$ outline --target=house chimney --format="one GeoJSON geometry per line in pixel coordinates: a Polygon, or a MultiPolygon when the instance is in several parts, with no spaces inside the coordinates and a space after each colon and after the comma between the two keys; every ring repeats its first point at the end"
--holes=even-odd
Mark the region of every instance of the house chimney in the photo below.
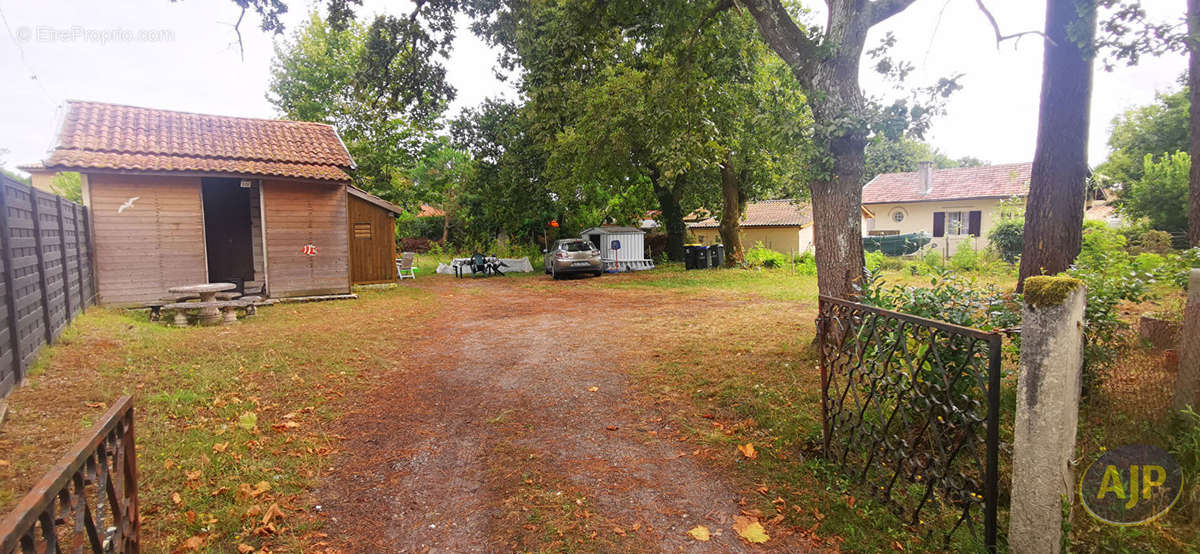
{"type": "Polygon", "coordinates": [[[933,162],[931,161],[922,161],[917,164],[919,165],[918,174],[920,181],[920,194],[927,194],[932,190],[933,162]]]}

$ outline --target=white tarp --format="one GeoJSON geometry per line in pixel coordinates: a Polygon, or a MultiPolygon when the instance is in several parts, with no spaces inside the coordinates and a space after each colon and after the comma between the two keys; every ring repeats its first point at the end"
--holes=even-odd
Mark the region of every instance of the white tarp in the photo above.
{"type": "MultiPolygon", "coordinates": [[[[499,258],[499,261],[503,264],[500,269],[503,273],[516,272],[533,272],[534,270],[528,257],[523,257],[518,259],[504,258],[499,258]]],[[[440,263],[436,270],[437,274],[455,274],[454,267],[448,264],[440,263]]],[[[463,271],[468,274],[470,273],[469,262],[470,258],[456,258],[454,262],[463,264],[463,271]]]]}

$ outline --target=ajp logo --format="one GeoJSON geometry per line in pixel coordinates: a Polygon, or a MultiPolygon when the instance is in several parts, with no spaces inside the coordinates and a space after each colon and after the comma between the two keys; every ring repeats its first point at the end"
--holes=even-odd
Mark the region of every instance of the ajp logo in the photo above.
{"type": "Polygon", "coordinates": [[[1182,470],[1180,464],[1167,452],[1152,445],[1128,445],[1107,452],[1094,461],[1084,472],[1080,480],[1079,491],[1084,508],[1096,519],[1113,525],[1128,526],[1148,523],[1162,516],[1179,500],[1182,490],[1182,470]]]}

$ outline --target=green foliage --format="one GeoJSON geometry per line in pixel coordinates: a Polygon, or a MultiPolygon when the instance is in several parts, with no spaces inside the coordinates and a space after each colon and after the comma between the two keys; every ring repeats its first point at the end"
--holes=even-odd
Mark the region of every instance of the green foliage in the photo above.
{"type": "Polygon", "coordinates": [[[423,201],[439,206],[449,219],[453,219],[459,214],[460,200],[464,189],[474,170],[474,163],[468,154],[452,147],[447,139],[442,138],[428,145],[420,161],[408,174],[413,184],[414,196],[423,201]]]}
{"type": "Polygon", "coordinates": [[[1132,267],[1137,271],[1146,274],[1156,274],[1163,268],[1166,263],[1165,257],[1159,254],[1145,252],[1136,255],[1132,261],[1132,267]]]}
{"type": "MultiPolygon", "coordinates": [[[[1179,462],[1185,475],[1194,476],[1200,475],[1200,414],[1196,411],[1199,407],[1191,406],[1180,412],[1177,429],[1173,434],[1171,442],[1171,452],[1179,462]]],[[[1192,485],[1196,486],[1193,480],[1192,485]]]]}
{"type": "Polygon", "coordinates": [[[870,278],[863,290],[864,303],[913,315],[986,330],[1013,327],[1019,324],[1020,312],[1015,298],[993,285],[982,286],[948,269],[935,269],[931,276],[928,287],[914,287],[899,285],[888,286],[885,282],[877,278],[870,278]]]}
{"type": "Polygon", "coordinates": [[[1149,229],[1140,234],[1137,240],[1137,250],[1141,252],[1145,252],[1157,254],[1166,254],[1171,251],[1173,240],[1171,234],[1167,232],[1153,229],[1149,229]]]}
{"type": "Polygon", "coordinates": [[[1017,219],[1002,219],[996,223],[989,232],[988,237],[990,243],[1001,259],[1010,264],[1014,264],[1019,260],[1023,247],[1023,237],[1024,221],[1017,219]]]}
{"type": "Polygon", "coordinates": [[[865,268],[872,273],[876,273],[880,270],[880,266],[884,263],[885,255],[881,252],[875,251],[873,252],[865,252],[864,255],[865,268]]]}
{"type": "Polygon", "coordinates": [[[924,142],[908,136],[903,136],[893,139],[880,132],[866,145],[863,184],[880,174],[889,173],[911,172],[918,170],[918,163],[924,161],[933,161],[936,168],[976,167],[987,163],[977,158],[969,157],[953,159],[924,142]]]}
{"type": "Polygon", "coordinates": [[[79,204],[83,204],[81,184],[82,179],[80,173],[76,172],[58,172],[51,180],[51,187],[54,193],[66,199],[79,204]]]}
{"type": "Polygon", "coordinates": [[[1083,281],[1087,287],[1087,303],[1085,311],[1085,351],[1084,390],[1089,391],[1098,386],[1101,376],[1130,345],[1126,333],[1128,325],[1121,317],[1119,306],[1122,302],[1140,302],[1150,297],[1148,285],[1154,279],[1153,275],[1138,270],[1126,248],[1126,238],[1101,222],[1085,221],[1081,252],[1069,274],[1083,281]]]}
{"type": "Polygon", "coordinates": [[[980,269],[980,256],[975,250],[970,241],[963,241],[957,246],[955,251],[951,256],[949,261],[952,268],[958,271],[974,271],[980,269]]]}
{"type": "Polygon", "coordinates": [[[1133,183],[1123,201],[1122,210],[1132,218],[1146,218],[1153,229],[1167,232],[1177,236],[1186,235],[1188,224],[1190,158],[1187,153],[1180,151],[1156,161],[1153,156],[1147,154],[1144,159],[1144,173],[1141,179],[1133,183]]]}
{"type": "Polygon", "coordinates": [[[758,267],[770,269],[779,268],[786,266],[788,262],[787,256],[779,252],[766,248],[760,240],[755,246],[747,251],[744,259],[749,267],[758,267]]]}
{"type": "Polygon", "coordinates": [[[1176,92],[1158,94],[1155,104],[1130,109],[1114,119],[1108,144],[1111,151],[1109,158],[1095,170],[1103,185],[1130,185],[1141,180],[1145,169],[1145,158],[1150,155],[1156,162],[1173,152],[1189,150],[1189,106],[1188,91],[1186,87],[1176,92]]]}
{"type": "MultiPolygon", "coordinates": [[[[342,29],[335,29],[314,12],[306,24],[288,40],[276,45],[267,99],[288,119],[328,123],[335,127],[358,166],[352,173],[355,185],[388,200],[410,208],[415,205],[405,173],[416,164],[440,112],[433,101],[413,101],[403,94],[395,98],[376,96],[375,84],[363,74],[381,72],[376,59],[371,57],[372,48],[379,48],[378,28],[369,29],[351,20],[342,29]]],[[[401,52],[390,62],[397,74],[425,64],[401,52]]]]}

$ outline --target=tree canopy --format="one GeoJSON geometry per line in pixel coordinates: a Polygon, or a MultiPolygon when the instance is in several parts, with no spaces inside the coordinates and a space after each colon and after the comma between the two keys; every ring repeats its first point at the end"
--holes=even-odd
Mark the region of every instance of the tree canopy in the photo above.
{"type": "MultiPolygon", "coordinates": [[[[412,193],[405,172],[416,165],[431,134],[440,111],[410,110],[406,103],[381,101],[377,90],[363,84],[362,74],[373,61],[369,59],[369,43],[376,38],[368,27],[349,21],[341,31],[334,28],[314,12],[305,26],[297,30],[292,37],[276,46],[267,98],[286,118],[329,123],[336,128],[357,164],[352,176],[357,186],[393,202],[412,208],[416,200],[412,193]]],[[[396,56],[391,62],[398,67],[410,63],[408,56],[396,56]]]]}
{"type": "Polygon", "coordinates": [[[1190,105],[1188,88],[1184,87],[1177,91],[1157,94],[1155,103],[1144,106],[1135,107],[1114,118],[1108,143],[1111,152],[1107,160],[1096,169],[1095,173],[1103,178],[1103,184],[1117,186],[1128,186],[1140,180],[1144,173],[1146,156],[1151,156],[1155,160],[1166,158],[1178,151],[1187,152],[1189,147],[1189,113],[1190,105]]]}

